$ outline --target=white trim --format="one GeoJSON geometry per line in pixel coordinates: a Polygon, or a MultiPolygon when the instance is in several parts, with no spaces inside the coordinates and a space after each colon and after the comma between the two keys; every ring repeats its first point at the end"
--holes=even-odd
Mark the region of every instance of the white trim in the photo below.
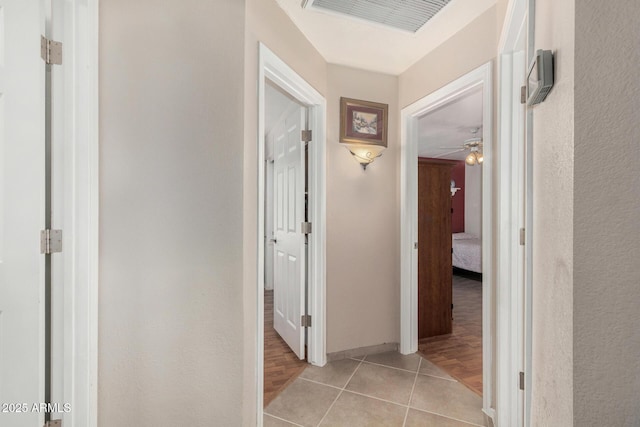
{"type": "Polygon", "coordinates": [[[524,75],[526,67],[528,0],[511,0],[500,43],[499,107],[498,111],[500,122],[498,144],[502,161],[498,172],[500,193],[498,212],[500,233],[497,294],[499,311],[497,311],[496,398],[497,407],[506,409],[497,413],[496,426],[511,426],[520,427],[528,425],[531,389],[530,373],[531,347],[524,341],[530,338],[530,320],[522,309],[531,301],[526,297],[528,286],[525,275],[530,274],[531,258],[531,243],[530,210],[525,214],[525,208],[530,209],[531,179],[525,179],[525,159],[530,160],[525,153],[526,129],[524,106],[519,102],[519,91],[524,82],[524,75]],[[526,230],[526,253],[519,241],[519,231],[523,226],[526,230]],[[519,372],[525,372],[525,393],[520,391],[518,382],[519,372]]]}
{"type": "Polygon", "coordinates": [[[498,46],[498,53],[506,53],[512,51],[519,34],[519,26],[516,24],[522,22],[522,18],[526,16],[527,2],[526,0],[509,0],[507,7],[504,24],[502,28],[500,39],[498,46]]]}
{"type": "Polygon", "coordinates": [[[62,402],[71,404],[72,412],[62,414],[63,425],[70,427],[97,427],[98,333],[99,193],[99,150],[98,49],[99,45],[98,20],[99,7],[98,0],[56,0],[52,2],[54,39],[64,42],[64,64],[53,69],[53,101],[57,109],[53,117],[54,124],[53,145],[59,155],[53,158],[57,169],[54,178],[58,191],[54,196],[55,221],[63,228],[63,254],[53,261],[58,270],[53,280],[61,280],[63,317],[62,334],[64,361],[62,368],[62,402]]]}
{"type": "MultiPolygon", "coordinates": [[[[414,244],[417,240],[417,139],[418,119],[430,111],[451,101],[466,92],[480,86],[483,88],[483,141],[493,141],[493,99],[492,62],[488,62],[444,87],[404,108],[401,113],[401,288],[401,332],[400,353],[409,354],[417,351],[418,342],[417,319],[418,304],[417,293],[417,252],[414,248],[414,244]]],[[[492,174],[494,157],[491,143],[485,143],[483,150],[484,157],[483,172],[482,234],[483,238],[483,259],[482,263],[483,273],[483,379],[493,378],[492,369],[492,349],[491,316],[493,303],[492,280],[493,250],[492,208],[493,179],[492,174]]],[[[491,414],[491,381],[483,381],[483,409],[486,414],[491,414]]]]}
{"type": "Polygon", "coordinates": [[[261,42],[259,49],[258,114],[258,133],[257,137],[258,151],[258,195],[257,244],[258,248],[257,283],[257,341],[256,358],[257,380],[256,401],[258,426],[262,426],[263,417],[264,309],[263,281],[264,275],[264,179],[265,149],[264,145],[265,111],[265,80],[266,77],[309,109],[309,125],[313,132],[313,140],[310,144],[309,155],[309,210],[310,220],[313,224],[313,231],[309,239],[309,255],[308,313],[313,317],[313,325],[308,332],[308,363],[323,367],[326,363],[326,255],[326,166],[325,130],[326,126],[326,99],[261,42]]]}

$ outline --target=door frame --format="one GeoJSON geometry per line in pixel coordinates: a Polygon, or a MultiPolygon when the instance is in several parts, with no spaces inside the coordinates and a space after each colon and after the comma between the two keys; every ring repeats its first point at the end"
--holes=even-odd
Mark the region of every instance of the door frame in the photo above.
{"type": "Polygon", "coordinates": [[[531,412],[531,396],[532,320],[531,316],[533,212],[531,113],[528,109],[523,115],[523,106],[518,101],[518,91],[524,81],[516,76],[514,71],[518,71],[518,61],[525,61],[525,73],[532,52],[533,24],[529,19],[534,1],[522,0],[509,0],[505,21],[498,47],[499,75],[499,136],[500,158],[505,160],[501,163],[499,183],[501,189],[499,202],[500,234],[500,248],[498,270],[499,283],[506,284],[498,287],[497,336],[497,382],[496,405],[508,409],[497,414],[496,425],[528,426],[531,412]],[[516,379],[524,371],[524,397],[516,379]],[[525,230],[524,253],[519,237],[521,227],[525,230]],[[513,144],[519,134],[524,136],[524,144],[513,144]]]}
{"type": "Polygon", "coordinates": [[[62,414],[63,425],[71,427],[98,427],[98,321],[99,237],[99,0],[52,0],[52,39],[63,41],[63,65],[54,65],[52,77],[52,100],[54,113],[52,119],[52,164],[54,188],[52,199],[55,208],[51,227],[63,229],[63,257],[52,256],[52,266],[57,270],[52,277],[52,286],[62,290],[62,324],[54,326],[63,337],[61,347],[64,354],[61,377],[63,402],[71,404],[72,412],[62,414]]]}
{"type": "MultiPolygon", "coordinates": [[[[494,241],[493,236],[493,180],[492,173],[494,165],[493,144],[493,81],[492,73],[493,63],[490,61],[401,110],[401,164],[400,168],[401,186],[401,330],[400,351],[403,355],[414,353],[418,350],[418,321],[417,244],[418,240],[417,201],[418,192],[417,181],[417,163],[418,119],[430,111],[444,105],[468,91],[481,86],[483,90],[483,140],[492,142],[483,146],[484,159],[482,177],[482,229],[483,307],[482,311],[483,347],[483,378],[493,378],[493,335],[491,331],[491,315],[494,303],[493,254],[494,241]]],[[[491,382],[483,381],[483,411],[493,419],[496,413],[492,407],[491,382]]]]}
{"type": "Polygon", "coordinates": [[[308,108],[309,127],[313,132],[313,140],[309,146],[308,175],[309,203],[308,207],[309,219],[313,226],[308,245],[308,272],[307,313],[312,316],[312,327],[308,329],[307,340],[307,361],[315,366],[324,366],[326,362],[326,189],[326,149],[325,145],[326,113],[326,101],[324,97],[267,47],[259,42],[258,106],[257,165],[258,186],[257,239],[257,328],[256,363],[257,384],[256,397],[258,412],[258,426],[262,425],[263,416],[264,358],[264,248],[265,156],[264,132],[265,128],[265,87],[267,78],[302,104],[308,108]]]}

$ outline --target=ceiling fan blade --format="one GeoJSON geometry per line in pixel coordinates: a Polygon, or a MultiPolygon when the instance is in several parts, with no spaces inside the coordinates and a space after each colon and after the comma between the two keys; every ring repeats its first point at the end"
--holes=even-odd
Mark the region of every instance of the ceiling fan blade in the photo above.
{"type": "Polygon", "coordinates": [[[459,147],[435,147],[433,148],[439,149],[454,150],[461,151],[466,149],[465,147],[461,147],[457,146],[459,147]]]}
{"type": "MultiPolygon", "coordinates": [[[[448,150],[452,150],[446,153],[448,154],[452,154],[464,151],[466,150],[465,148],[461,148],[457,149],[447,148],[448,150]]],[[[440,149],[445,149],[444,147],[440,149]]]]}

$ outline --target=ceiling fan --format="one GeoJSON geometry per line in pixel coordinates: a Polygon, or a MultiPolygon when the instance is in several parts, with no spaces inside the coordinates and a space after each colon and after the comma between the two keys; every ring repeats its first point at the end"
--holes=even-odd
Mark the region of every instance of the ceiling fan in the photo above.
{"type": "MultiPolygon", "coordinates": [[[[471,132],[473,136],[463,142],[462,146],[453,151],[447,153],[447,155],[452,154],[463,151],[469,151],[469,154],[466,156],[465,161],[469,166],[473,166],[477,164],[482,164],[484,159],[482,151],[483,142],[482,138],[477,135],[479,128],[472,128],[471,132]]],[[[445,149],[450,150],[456,147],[438,147],[438,149],[445,149]]]]}

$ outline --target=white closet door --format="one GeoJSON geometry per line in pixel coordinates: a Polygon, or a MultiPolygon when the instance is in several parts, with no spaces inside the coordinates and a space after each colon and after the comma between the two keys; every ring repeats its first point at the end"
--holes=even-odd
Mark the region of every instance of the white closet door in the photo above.
{"type": "Polygon", "coordinates": [[[44,2],[31,0],[0,0],[0,405],[0,426],[23,427],[42,426],[45,414],[31,411],[33,403],[44,402],[44,256],[40,254],[40,230],[44,228],[45,172],[45,65],[40,56],[40,38],[44,31],[44,2]]]}
{"type": "Polygon", "coordinates": [[[305,108],[300,107],[290,114],[274,139],[274,231],[275,241],[274,250],[274,328],[301,360],[305,357],[304,346],[304,329],[301,325],[301,316],[304,312],[306,263],[305,256],[305,237],[301,229],[301,224],[304,220],[305,186],[305,153],[304,144],[301,140],[301,134],[305,121],[305,108]]]}

